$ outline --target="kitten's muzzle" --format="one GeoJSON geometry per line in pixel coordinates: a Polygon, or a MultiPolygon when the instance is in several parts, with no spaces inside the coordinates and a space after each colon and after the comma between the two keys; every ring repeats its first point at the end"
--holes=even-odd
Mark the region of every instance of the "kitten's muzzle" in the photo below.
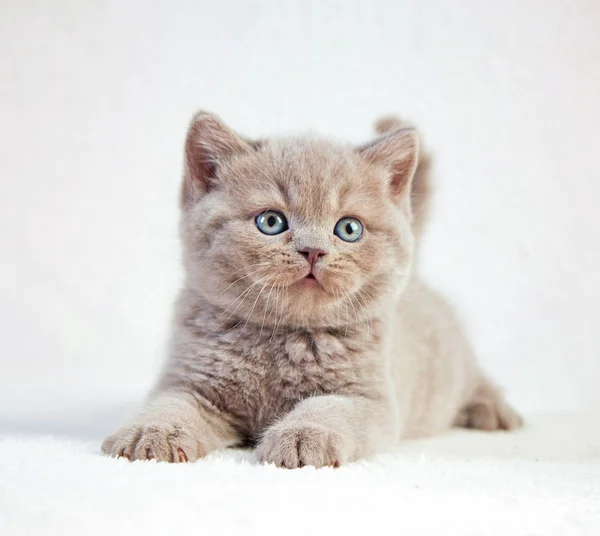
{"type": "Polygon", "coordinates": [[[319,277],[317,277],[315,268],[317,263],[321,258],[327,254],[327,250],[316,248],[305,248],[297,251],[298,253],[305,257],[310,266],[309,272],[303,277],[302,282],[309,284],[320,285],[319,277]]]}

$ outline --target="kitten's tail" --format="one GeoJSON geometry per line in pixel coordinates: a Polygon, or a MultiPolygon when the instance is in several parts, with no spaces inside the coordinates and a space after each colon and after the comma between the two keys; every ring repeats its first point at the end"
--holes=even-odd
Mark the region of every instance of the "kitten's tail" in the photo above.
{"type": "MultiPolygon", "coordinates": [[[[413,228],[416,238],[420,237],[424,229],[428,217],[432,192],[431,175],[431,156],[425,149],[420,139],[420,156],[418,165],[413,179],[411,193],[411,200],[413,212],[413,228]]],[[[375,129],[378,134],[385,134],[399,128],[404,128],[413,125],[394,116],[384,116],[375,121],[375,129]]]]}

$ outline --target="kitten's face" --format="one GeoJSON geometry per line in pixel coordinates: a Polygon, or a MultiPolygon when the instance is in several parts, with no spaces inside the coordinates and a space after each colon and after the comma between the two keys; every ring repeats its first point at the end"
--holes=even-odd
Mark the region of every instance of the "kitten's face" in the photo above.
{"type": "Polygon", "coordinates": [[[231,325],[246,320],[266,325],[339,326],[365,320],[382,296],[395,291],[406,280],[412,258],[413,240],[410,223],[410,208],[405,198],[392,195],[389,170],[372,162],[359,151],[312,139],[277,140],[250,145],[238,138],[241,147],[217,161],[211,160],[205,170],[204,182],[184,191],[183,239],[188,282],[209,301],[223,310],[223,322],[231,325]]]}

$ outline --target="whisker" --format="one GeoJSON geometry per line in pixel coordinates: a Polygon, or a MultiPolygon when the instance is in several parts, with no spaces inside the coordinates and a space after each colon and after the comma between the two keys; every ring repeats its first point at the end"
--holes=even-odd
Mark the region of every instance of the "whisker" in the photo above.
{"type": "Polygon", "coordinates": [[[242,329],[235,340],[232,344],[235,344],[239,339],[243,333],[246,328],[251,316],[260,297],[262,293],[267,285],[274,277],[275,276],[270,276],[266,283],[263,285],[256,298],[249,312],[246,316],[246,321],[242,329]]]}
{"type": "Polygon", "coordinates": [[[355,325],[358,325],[359,323],[357,312],[351,297],[349,293],[347,291],[343,291],[347,299],[347,301],[352,308],[353,314],[354,312],[355,325]]]}
{"type": "MultiPolygon", "coordinates": [[[[237,279],[224,289],[217,297],[219,297],[223,294],[236,283],[258,272],[262,269],[262,266],[255,270],[244,276],[237,279]]],[[[237,273],[241,270],[239,270],[233,273],[237,273]]],[[[244,268],[240,269],[243,270],[243,269],[244,268]]]]}
{"type": "MultiPolygon", "coordinates": [[[[269,343],[271,343],[276,332],[278,327],[279,322],[278,318],[279,298],[279,290],[281,289],[283,294],[283,288],[279,285],[275,287],[277,288],[276,293],[275,317],[275,322],[274,326],[272,330],[271,336],[269,339],[269,343]]],[[[283,301],[282,303],[282,313],[283,311],[283,301]]]]}
{"type": "Polygon", "coordinates": [[[273,332],[273,335],[277,332],[283,320],[284,314],[284,309],[286,301],[283,297],[287,297],[287,287],[283,286],[280,286],[280,287],[282,291],[281,310],[280,316],[278,321],[273,332]]]}
{"type": "Polygon", "coordinates": [[[369,338],[373,337],[372,336],[372,320],[370,316],[367,312],[368,307],[364,299],[360,294],[360,288],[359,293],[354,295],[365,317],[365,319],[368,323],[368,330],[369,338]],[[363,306],[364,303],[364,308],[363,306]]]}
{"type": "Polygon", "coordinates": [[[347,299],[344,298],[344,304],[346,313],[345,332],[345,337],[347,337],[349,321],[349,312],[348,303],[347,299]]]}
{"type": "Polygon", "coordinates": [[[352,297],[355,300],[361,311],[362,317],[365,322],[368,322],[368,315],[365,310],[359,295],[357,293],[353,293],[352,297]]]}
{"type": "MultiPolygon", "coordinates": [[[[271,288],[268,294],[264,309],[263,318],[260,331],[256,341],[253,346],[252,348],[254,348],[259,341],[262,335],[266,318],[266,314],[268,309],[268,305],[270,300],[270,297],[273,291],[276,287],[277,283],[273,284],[275,285],[271,285],[271,288]]],[[[269,282],[271,281],[270,279],[269,282]]]]}
{"type": "Polygon", "coordinates": [[[243,298],[237,306],[229,316],[220,324],[219,328],[223,326],[235,313],[243,303],[250,292],[253,288],[259,284],[269,276],[264,276],[255,282],[251,285],[236,298],[221,314],[217,319],[219,319],[226,314],[229,309],[243,296],[243,298]]]}

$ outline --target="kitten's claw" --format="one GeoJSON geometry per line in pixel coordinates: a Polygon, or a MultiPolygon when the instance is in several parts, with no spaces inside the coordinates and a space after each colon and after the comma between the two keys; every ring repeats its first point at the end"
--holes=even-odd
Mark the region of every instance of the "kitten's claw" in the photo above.
{"type": "Polygon", "coordinates": [[[161,422],[136,425],[123,428],[106,439],[103,443],[101,449],[104,454],[115,457],[121,457],[131,461],[138,460],[151,460],[181,463],[195,460],[198,456],[198,442],[179,426],[161,422]]]}
{"type": "Polygon", "coordinates": [[[280,423],[268,429],[257,448],[257,456],[259,461],[290,469],[299,468],[306,466],[322,467],[327,466],[337,467],[349,460],[347,443],[341,435],[330,430],[324,426],[317,424],[291,424],[280,423]]]}

